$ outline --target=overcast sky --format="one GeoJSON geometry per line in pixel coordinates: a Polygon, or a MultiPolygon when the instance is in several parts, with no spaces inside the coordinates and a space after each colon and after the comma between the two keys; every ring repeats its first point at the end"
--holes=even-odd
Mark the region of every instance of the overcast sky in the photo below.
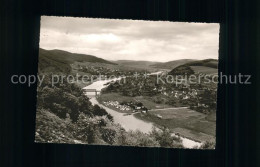
{"type": "Polygon", "coordinates": [[[219,24],[193,23],[168,22],[162,21],[142,21],[111,19],[76,18],[70,17],[59,17],[41,16],[41,22],[40,47],[47,50],[58,49],[76,53],[90,54],[108,60],[137,60],[158,61],[163,62],[181,59],[197,59],[218,58],[219,30],[219,24]]]}

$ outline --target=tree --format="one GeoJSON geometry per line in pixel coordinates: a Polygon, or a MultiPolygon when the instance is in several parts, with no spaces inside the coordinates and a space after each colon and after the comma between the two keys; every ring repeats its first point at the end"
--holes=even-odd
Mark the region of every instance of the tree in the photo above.
{"type": "Polygon", "coordinates": [[[93,108],[93,114],[97,116],[100,116],[107,115],[107,113],[105,109],[101,108],[97,105],[95,104],[93,108]]]}
{"type": "Polygon", "coordinates": [[[164,127],[163,128],[162,130],[156,130],[156,128],[153,128],[151,134],[150,132],[150,136],[155,138],[159,143],[161,147],[174,147],[181,148],[183,147],[181,143],[181,139],[178,137],[172,136],[168,128],[164,127]]]}
{"type": "Polygon", "coordinates": [[[77,127],[76,134],[76,136],[81,139],[79,140],[85,141],[90,144],[96,143],[97,144],[98,144],[100,132],[99,134],[99,124],[100,118],[97,117],[91,118],[83,113],[80,113],[80,114],[76,123],[77,127]]]}

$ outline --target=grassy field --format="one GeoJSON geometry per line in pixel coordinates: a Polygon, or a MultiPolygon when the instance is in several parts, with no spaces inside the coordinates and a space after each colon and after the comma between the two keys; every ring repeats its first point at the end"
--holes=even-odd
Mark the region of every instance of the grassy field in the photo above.
{"type": "Polygon", "coordinates": [[[190,66],[194,72],[206,74],[217,74],[218,73],[218,69],[204,66],[190,66]]]}
{"type": "Polygon", "coordinates": [[[216,112],[217,111],[213,112],[208,115],[207,114],[206,120],[214,122],[216,122],[216,112]]]}
{"type": "Polygon", "coordinates": [[[172,130],[174,131],[172,132],[180,134],[185,137],[196,141],[202,142],[203,141],[214,141],[215,139],[214,134],[213,136],[211,135],[206,134],[202,132],[199,132],[197,131],[184,128],[176,128],[172,130]]]}
{"type": "MultiPolygon", "coordinates": [[[[155,113],[150,113],[148,110],[148,114],[137,113],[134,116],[142,120],[151,122],[155,123],[158,127],[166,127],[170,129],[172,133],[178,133],[182,136],[198,141],[201,141],[212,140],[215,138],[215,134],[216,126],[215,122],[210,122],[205,120],[205,115],[203,119],[199,113],[197,116],[183,117],[175,117],[177,118],[172,117],[168,119],[165,119],[157,117],[155,113]]],[[[157,112],[161,115],[163,115],[164,114],[157,112]]]]}
{"type": "Polygon", "coordinates": [[[215,135],[216,127],[216,122],[212,122],[204,120],[199,120],[197,121],[190,123],[192,124],[187,124],[185,127],[189,129],[204,133],[211,135],[215,135]]]}
{"type": "Polygon", "coordinates": [[[182,119],[198,118],[196,119],[201,118],[205,118],[205,115],[201,113],[197,112],[187,108],[178,108],[174,109],[168,108],[170,109],[160,110],[150,110],[149,113],[155,115],[159,114],[160,115],[163,117],[160,119],[179,119],[184,120],[182,119]]]}

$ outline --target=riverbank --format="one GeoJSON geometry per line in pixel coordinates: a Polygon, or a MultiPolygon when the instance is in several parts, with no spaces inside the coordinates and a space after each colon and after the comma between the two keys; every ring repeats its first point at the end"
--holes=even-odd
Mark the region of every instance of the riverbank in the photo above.
{"type": "MultiPolygon", "coordinates": [[[[128,131],[131,130],[135,131],[138,130],[144,133],[148,133],[152,130],[153,126],[155,126],[152,122],[143,120],[136,118],[135,114],[126,115],[125,113],[121,113],[103,105],[104,104],[99,103],[95,96],[91,95],[86,95],[91,98],[90,99],[91,103],[94,105],[96,104],[103,108],[110,114],[113,116],[115,122],[121,125],[124,129],[128,131]]],[[[183,144],[185,148],[191,148],[198,147],[202,144],[184,137],[181,137],[183,144]]],[[[95,89],[100,90],[108,85],[105,84],[112,81],[108,81],[104,82],[102,81],[98,81],[88,86],[84,87],[84,89],[95,89]]],[[[171,134],[174,135],[176,134],[171,134]]]]}
{"type": "Polygon", "coordinates": [[[114,118],[114,122],[118,123],[127,131],[131,130],[135,131],[138,130],[144,133],[148,133],[152,130],[153,124],[151,123],[145,122],[141,120],[137,119],[132,115],[126,115],[122,113],[120,113],[105,106],[101,104],[97,101],[96,97],[91,97],[90,102],[94,105],[98,105],[103,108],[114,118]]]}

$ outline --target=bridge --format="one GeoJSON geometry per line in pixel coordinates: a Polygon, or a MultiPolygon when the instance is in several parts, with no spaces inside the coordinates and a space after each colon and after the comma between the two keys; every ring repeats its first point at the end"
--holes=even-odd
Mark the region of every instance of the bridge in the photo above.
{"type": "Polygon", "coordinates": [[[100,90],[92,89],[85,89],[84,91],[85,93],[90,92],[95,92],[95,96],[97,96],[98,92],[102,92],[100,90]]]}

